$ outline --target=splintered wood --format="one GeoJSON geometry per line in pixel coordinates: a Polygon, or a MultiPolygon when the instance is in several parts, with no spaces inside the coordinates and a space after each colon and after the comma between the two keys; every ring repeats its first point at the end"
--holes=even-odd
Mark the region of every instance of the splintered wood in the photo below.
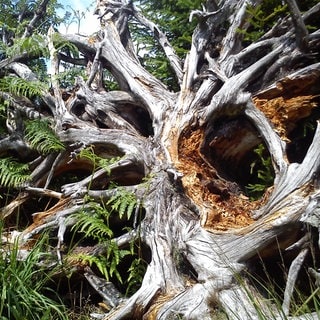
{"type": "Polygon", "coordinates": [[[234,183],[220,178],[215,169],[206,162],[200,152],[200,146],[203,139],[203,129],[198,129],[193,131],[187,132],[181,138],[179,144],[179,158],[178,169],[183,173],[182,184],[187,194],[198,207],[201,212],[201,223],[203,227],[209,230],[217,230],[224,231],[233,228],[238,228],[246,226],[253,222],[249,215],[256,205],[248,200],[243,194],[234,191],[234,183]]]}
{"type": "MultiPolygon", "coordinates": [[[[249,215],[255,210],[268,198],[268,193],[259,201],[252,202],[242,193],[234,187],[235,183],[230,181],[226,181],[219,176],[216,169],[200,151],[201,144],[204,140],[204,133],[202,128],[185,132],[180,138],[178,151],[179,159],[176,167],[183,173],[182,183],[186,193],[199,208],[201,215],[201,225],[208,230],[217,231],[224,231],[235,228],[240,228],[251,224],[253,220],[249,215]]],[[[260,95],[257,95],[253,100],[257,108],[259,108],[271,122],[275,130],[284,142],[290,142],[288,137],[295,128],[300,120],[304,119],[310,116],[319,103],[319,96],[310,94],[302,95],[295,91],[290,92],[286,86],[282,86],[278,93],[273,90],[267,91],[260,95]]],[[[231,140],[221,141],[220,152],[233,152],[235,147],[240,145],[238,139],[244,137],[237,129],[237,134],[233,136],[231,140]]]]}
{"type": "Polygon", "coordinates": [[[318,105],[316,101],[316,96],[308,95],[302,95],[289,98],[284,98],[283,96],[277,97],[271,99],[256,97],[254,100],[255,105],[259,108],[272,123],[274,126],[276,131],[279,135],[284,141],[289,142],[288,135],[295,127],[298,121],[302,119],[307,118],[311,113],[314,108],[318,105]]]}

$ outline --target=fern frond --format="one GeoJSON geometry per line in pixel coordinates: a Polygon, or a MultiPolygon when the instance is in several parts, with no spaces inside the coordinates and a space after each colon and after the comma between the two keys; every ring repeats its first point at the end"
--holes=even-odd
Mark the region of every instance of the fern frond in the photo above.
{"type": "MultiPolygon", "coordinates": [[[[133,211],[137,206],[137,200],[134,194],[129,192],[124,189],[119,189],[115,195],[105,203],[100,204],[95,202],[88,198],[89,209],[82,210],[69,217],[76,222],[71,229],[75,231],[83,233],[85,238],[91,238],[107,245],[106,255],[92,256],[85,255],[81,256],[81,260],[90,264],[94,264],[105,277],[107,280],[111,277],[115,277],[121,284],[123,282],[121,275],[119,271],[119,265],[123,258],[128,255],[135,256],[134,247],[134,243],[130,244],[130,250],[126,249],[120,249],[117,243],[112,240],[113,233],[109,226],[109,217],[112,212],[116,211],[120,218],[126,214],[129,220],[133,211]]],[[[86,149],[82,155],[94,162],[96,155],[86,149]]]]}
{"type": "Polygon", "coordinates": [[[30,175],[29,168],[27,164],[23,164],[18,162],[12,158],[10,157],[6,157],[8,158],[4,158],[0,159],[0,185],[4,187],[12,187],[16,188],[20,186],[24,183],[30,180],[30,175]]]}
{"type": "Polygon", "coordinates": [[[57,51],[62,51],[70,53],[74,58],[78,58],[79,56],[79,51],[77,47],[69,41],[68,41],[62,37],[59,33],[55,33],[53,39],[55,47],[57,51]]]}
{"type": "Polygon", "coordinates": [[[118,280],[121,284],[122,283],[122,279],[120,274],[118,270],[118,266],[122,259],[126,256],[131,254],[132,253],[128,250],[120,250],[118,246],[115,241],[110,241],[108,244],[107,256],[106,257],[108,261],[108,267],[109,265],[108,271],[110,276],[115,276],[118,280]]]}
{"type": "Polygon", "coordinates": [[[106,223],[106,221],[99,215],[95,213],[91,214],[86,211],[81,211],[71,216],[77,221],[73,228],[82,233],[87,237],[91,237],[101,242],[102,240],[109,239],[113,236],[113,232],[106,223]]]}
{"type": "Polygon", "coordinates": [[[122,278],[117,268],[118,264],[119,264],[116,259],[112,259],[111,262],[109,269],[109,272],[110,276],[115,276],[121,284],[123,283],[122,278]]]}
{"type": "Polygon", "coordinates": [[[42,154],[48,154],[52,152],[58,152],[64,150],[65,148],[64,146],[56,136],[53,131],[50,127],[48,121],[44,120],[33,120],[27,122],[26,127],[26,136],[25,136],[31,147],[37,150],[42,154]]]}
{"type": "Polygon", "coordinates": [[[86,159],[94,164],[95,168],[96,167],[97,159],[97,157],[95,153],[94,154],[93,146],[89,146],[81,150],[78,156],[78,157],[82,159],[86,159]]]}
{"type": "Polygon", "coordinates": [[[47,88],[44,83],[43,83],[39,81],[28,81],[24,79],[12,76],[6,76],[0,79],[0,90],[6,92],[16,95],[21,96],[32,97],[41,95],[43,91],[47,90],[47,88]]]}
{"type": "Polygon", "coordinates": [[[107,268],[108,263],[105,257],[101,256],[94,256],[86,254],[80,253],[79,254],[73,255],[72,254],[72,259],[75,259],[81,261],[81,263],[86,264],[90,266],[95,265],[101,273],[106,279],[108,282],[109,280],[109,274],[107,268]]]}
{"type": "Polygon", "coordinates": [[[46,43],[46,38],[42,35],[35,33],[29,37],[23,38],[18,38],[14,40],[14,44],[11,46],[7,48],[6,53],[8,57],[12,57],[17,55],[19,54],[26,53],[30,56],[48,56],[48,51],[46,43]]]}
{"type": "Polygon", "coordinates": [[[103,158],[95,154],[93,146],[88,146],[88,147],[81,150],[78,157],[89,160],[93,164],[95,168],[99,169],[100,168],[104,169],[107,173],[108,174],[110,174],[110,165],[114,163],[120,159],[120,157],[108,158],[103,158]]]}
{"type": "Polygon", "coordinates": [[[128,270],[129,274],[127,279],[126,281],[127,285],[126,296],[127,296],[133,293],[139,288],[141,284],[146,271],[147,265],[145,261],[140,258],[136,258],[132,261],[131,265],[128,270]]]}
{"type": "Polygon", "coordinates": [[[98,157],[98,162],[97,160],[98,166],[98,167],[104,169],[109,175],[110,173],[110,166],[121,159],[121,157],[117,156],[119,157],[106,158],[98,157]]]}
{"type": "Polygon", "coordinates": [[[250,166],[250,174],[256,176],[256,180],[255,183],[251,183],[246,186],[246,189],[249,195],[251,200],[255,200],[262,196],[266,189],[272,185],[274,180],[274,173],[273,169],[272,162],[270,155],[266,154],[266,149],[263,144],[259,144],[254,150],[255,154],[257,155],[257,159],[252,162],[250,166]]]}
{"type": "Polygon", "coordinates": [[[108,200],[107,205],[111,206],[112,210],[117,211],[120,218],[121,218],[126,214],[128,220],[130,219],[133,212],[135,208],[138,204],[138,201],[136,197],[133,193],[129,192],[124,189],[119,188],[117,193],[108,200]]]}

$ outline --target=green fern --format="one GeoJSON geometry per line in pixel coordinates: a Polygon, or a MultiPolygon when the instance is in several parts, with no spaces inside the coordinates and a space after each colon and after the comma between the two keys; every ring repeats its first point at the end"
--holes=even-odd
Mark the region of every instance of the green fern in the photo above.
{"type": "Polygon", "coordinates": [[[271,159],[270,155],[267,156],[265,155],[266,151],[264,144],[259,144],[257,148],[254,151],[258,157],[256,160],[251,163],[250,174],[256,175],[256,182],[248,185],[246,188],[251,200],[255,200],[261,197],[267,188],[273,184],[274,178],[274,173],[271,159]]]}
{"type": "Polygon", "coordinates": [[[116,243],[111,240],[113,233],[109,226],[109,219],[110,213],[104,206],[94,202],[89,202],[89,210],[82,210],[69,217],[76,220],[75,224],[72,228],[72,230],[83,233],[85,238],[91,238],[95,240],[100,244],[106,246],[107,250],[106,254],[95,256],[84,254],[76,255],[76,258],[85,263],[88,263],[90,266],[95,265],[104,277],[109,281],[109,278],[115,276],[121,284],[122,283],[122,279],[118,270],[118,266],[124,256],[130,254],[130,250],[120,250],[116,243]]]}
{"type": "Polygon", "coordinates": [[[73,229],[83,233],[86,238],[90,237],[100,242],[104,239],[108,239],[112,237],[114,232],[109,228],[108,223],[108,217],[106,217],[110,214],[106,211],[104,214],[101,206],[99,209],[99,205],[95,203],[92,203],[92,209],[96,211],[90,212],[83,210],[79,212],[72,216],[77,221],[73,228],[73,229]]]}
{"type": "Polygon", "coordinates": [[[55,33],[53,39],[56,50],[59,51],[65,52],[70,55],[74,58],[78,58],[79,56],[79,51],[77,47],[69,41],[68,41],[62,37],[59,33],[55,33]]]}
{"type": "Polygon", "coordinates": [[[42,154],[48,154],[52,152],[57,152],[61,151],[65,149],[64,145],[59,140],[56,136],[53,131],[50,127],[49,122],[45,120],[33,120],[26,123],[26,133],[25,137],[29,143],[31,147],[37,150],[42,154]]]}
{"type": "Polygon", "coordinates": [[[108,158],[103,158],[95,154],[93,146],[88,146],[88,147],[81,150],[79,154],[79,158],[86,159],[90,161],[93,164],[94,170],[102,168],[103,169],[108,173],[106,174],[110,174],[110,165],[114,163],[120,159],[120,157],[108,158]]]}
{"type": "Polygon", "coordinates": [[[130,192],[129,192],[122,188],[118,188],[118,192],[108,200],[106,204],[110,206],[112,210],[117,212],[121,220],[126,213],[126,217],[129,221],[134,210],[138,204],[138,200],[134,194],[130,192]]]}
{"type": "Polygon", "coordinates": [[[104,244],[108,250],[105,255],[94,256],[82,254],[81,256],[77,256],[80,260],[90,265],[95,265],[107,280],[111,277],[115,277],[121,284],[123,281],[118,269],[123,258],[128,255],[135,256],[134,250],[119,249],[118,245],[112,239],[113,233],[109,225],[109,220],[110,214],[116,211],[120,218],[126,214],[129,219],[137,203],[137,201],[134,195],[122,189],[118,194],[105,203],[101,204],[88,200],[89,209],[84,209],[72,215],[70,218],[75,220],[76,222],[72,228],[72,230],[84,234],[84,238],[90,238],[95,240],[100,244],[104,244]]]}
{"type": "Polygon", "coordinates": [[[107,254],[106,258],[108,262],[108,271],[110,276],[115,276],[121,284],[122,282],[123,284],[122,278],[118,270],[118,266],[122,260],[125,256],[130,255],[130,251],[128,250],[119,249],[118,245],[113,241],[108,242],[108,247],[107,254]]]}
{"type": "Polygon", "coordinates": [[[75,255],[70,256],[72,257],[70,258],[81,261],[81,263],[88,264],[91,268],[94,264],[95,268],[96,266],[100,272],[105,278],[108,282],[109,280],[109,274],[106,267],[108,264],[108,262],[105,256],[99,255],[100,256],[95,256],[83,253],[79,253],[75,255]]]}
{"type": "Polygon", "coordinates": [[[135,258],[132,262],[128,270],[129,274],[127,279],[126,282],[127,283],[126,296],[130,295],[137,291],[141,284],[146,271],[147,264],[146,263],[143,259],[139,258],[135,258]]]}
{"type": "Polygon", "coordinates": [[[88,264],[90,267],[95,266],[99,271],[103,275],[108,282],[111,277],[115,277],[120,283],[124,283],[123,282],[122,278],[118,270],[118,266],[122,258],[131,252],[127,250],[120,250],[114,241],[110,241],[106,244],[108,247],[108,255],[96,255],[98,256],[82,253],[78,253],[74,255],[70,255],[69,258],[81,261],[81,263],[88,264]]]}
{"type": "MultiPolygon", "coordinates": [[[[109,224],[109,219],[111,214],[115,214],[121,219],[125,216],[128,221],[131,218],[132,214],[139,206],[139,201],[133,193],[127,191],[123,188],[117,188],[117,192],[106,202],[97,203],[93,201],[87,196],[85,200],[87,204],[86,208],[72,215],[70,219],[77,221],[72,228],[73,231],[82,233],[85,239],[91,239],[95,240],[100,244],[107,248],[105,255],[94,256],[85,254],[77,255],[76,258],[85,263],[87,263],[91,266],[94,265],[108,281],[111,276],[118,280],[122,285],[123,281],[119,269],[119,265],[125,256],[130,256],[133,258],[137,256],[134,247],[136,240],[135,238],[130,244],[130,250],[119,248],[116,242],[112,240],[113,234],[109,224]]],[[[139,286],[143,278],[145,267],[137,263],[143,261],[135,258],[130,270],[128,270],[129,274],[129,280],[126,280],[126,284],[130,293],[139,286]],[[140,270],[134,270],[136,265],[139,265],[140,270]]],[[[84,158],[93,163],[93,172],[98,168],[103,168],[108,172],[110,171],[109,167],[111,162],[115,161],[115,159],[104,159],[96,155],[92,145],[80,152],[79,157],[84,158]]],[[[139,252],[141,249],[141,244],[139,240],[139,252]]],[[[111,185],[115,188],[117,186],[111,185]]],[[[129,228],[123,228],[128,230],[129,228]]]]}
{"type": "Polygon", "coordinates": [[[26,53],[30,56],[48,56],[48,51],[46,43],[46,39],[45,36],[36,33],[32,35],[32,36],[24,38],[17,38],[14,40],[14,44],[6,49],[6,53],[8,57],[13,57],[19,54],[26,53]]]}
{"type": "Polygon", "coordinates": [[[96,240],[100,244],[108,244],[108,254],[95,256],[84,254],[77,255],[77,258],[84,262],[89,264],[90,266],[95,265],[108,281],[110,276],[114,273],[114,269],[119,263],[119,249],[113,245],[109,248],[110,239],[112,238],[113,234],[112,230],[109,227],[109,219],[110,213],[104,206],[94,202],[88,202],[89,209],[80,211],[72,215],[70,218],[75,220],[76,222],[72,228],[73,230],[84,234],[84,238],[91,238],[96,240]],[[111,273],[111,265],[113,269],[111,273]]]}
{"type": "Polygon", "coordinates": [[[20,186],[24,183],[30,180],[30,175],[29,168],[27,164],[23,164],[18,162],[11,157],[6,157],[8,158],[4,158],[0,159],[0,185],[4,187],[11,187],[16,188],[20,186]]]}
{"type": "Polygon", "coordinates": [[[43,83],[39,81],[30,81],[20,78],[12,76],[6,76],[0,79],[0,91],[8,92],[15,95],[21,96],[32,97],[41,95],[43,91],[47,90],[47,88],[44,83],[43,83]]]}

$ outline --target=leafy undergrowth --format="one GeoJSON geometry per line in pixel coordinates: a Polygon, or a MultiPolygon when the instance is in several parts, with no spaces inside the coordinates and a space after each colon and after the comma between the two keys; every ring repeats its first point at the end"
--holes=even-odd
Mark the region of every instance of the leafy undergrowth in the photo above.
{"type": "MultiPolygon", "coordinates": [[[[42,267],[44,261],[48,262],[49,257],[43,254],[50,249],[49,236],[44,234],[31,251],[27,257],[23,259],[17,241],[11,244],[5,241],[6,233],[0,227],[2,254],[0,260],[0,286],[1,290],[0,315],[0,320],[21,319],[29,320],[38,319],[47,320],[51,319],[72,320],[87,320],[97,318],[110,311],[109,307],[102,302],[96,302],[87,295],[85,288],[81,286],[76,293],[81,298],[76,302],[64,305],[67,296],[76,294],[70,288],[63,294],[54,288],[54,277],[60,270],[56,268],[50,269],[42,267]]],[[[239,275],[235,274],[236,278],[246,291],[247,279],[250,279],[250,283],[273,305],[281,309],[284,289],[275,278],[274,274],[267,263],[261,260],[260,264],[261,274],[249,273],[239,275]]],[[[320,312],[320,291],[313,283],[313,279],[308,278],[302,290],[297,285],[291,303],[290,314],[296,316],[312,312],[320,312]],[[308,286],[307,292],[304,287],[308,286]]],[[[262,319],[271,319],[266,316],[255,296],[251,295],[250,297],[262,319]]],[[[212,313],[212,320],[222,320],[227,319],[226,314],[219,308],[212,313]]],[[[287,269],[284,258],[279,267],[282,271],[287,269]]],[[[290,319],[283,315],[282,320],[290,319]]],[[[247,290],[249,296],[252,290],[247,290]]]]}
{"type": "MultiPolygon", "coordinates": [[[[1,241],[0,274],[1,301],[0,304],[0,319],[3,320],[17,319],[36,320],[56,319],[67,320],[66,309],[56,294],[48,285],[50,281],[50,273],[41,266],[41,260],[44,258],[42,253],[41,253],[47,237],[44,236],[34,247],[25,259],[22,259],[21,254],[24,252],[19,249],[17,241],[9,245],[1,241]]],[[[1,240],[3,236],[2,227],[0,227],[1,240]]]]}

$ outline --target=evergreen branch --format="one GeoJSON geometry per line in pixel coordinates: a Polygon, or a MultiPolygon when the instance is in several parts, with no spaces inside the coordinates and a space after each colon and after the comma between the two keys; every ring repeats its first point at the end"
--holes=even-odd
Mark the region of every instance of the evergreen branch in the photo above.
{"type": "Polygon", "coordinates": [[[65,148],[64,146],[56,136],[53,131],[50,127],[48,121],[44,120],[40,120],[36,120],[28,121],[26,125],[26,136],[25,136],[29,143],[31,147],[37,150],[43,154],[48,154],[52,152],[58,152],[64,150],[65,148]]]}

